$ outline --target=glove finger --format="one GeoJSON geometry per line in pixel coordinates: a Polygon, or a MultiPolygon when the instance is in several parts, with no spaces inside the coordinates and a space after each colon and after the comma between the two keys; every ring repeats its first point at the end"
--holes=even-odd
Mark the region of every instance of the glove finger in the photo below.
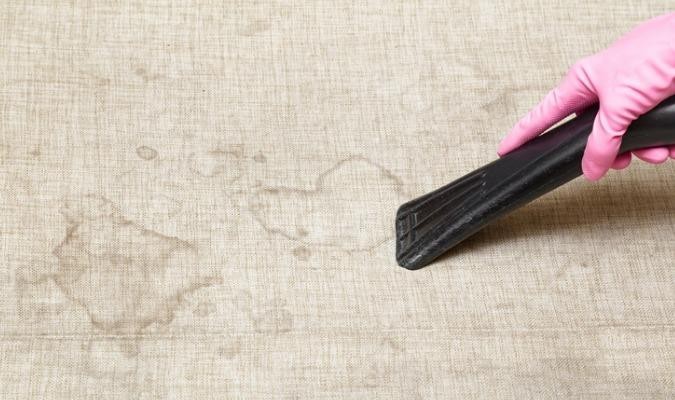
{"type": "MultiPolygon", "coordinates": [[[[608,170],[616,158],[621,144],[621,139],[631,122],[641,115],[647,112],[671,95],[675,94],[675,87],[672,83],[675,73],[674,61],[666,57],[658,57],[637,67],[632,75],[623,79],[611,90],[601,97],[600,108],[592,129],[582,162],[582,168],[586,178],[593,181],[601,178],[608,170]]],[[[647,158],[663,156],[658,152],[647,151],[647,158]]]]}
{"type": "Polygon", "coordinates": [[[617,170],[621,170],[626,168],[631,164],[632,160],[632,153],[628,152],[618,156],[614,161],[611,167],[613,169],[617,170]]]}
{"type": "Polygon", "coordinates": [[[592,181],[598,180],[604,176],[610,168],[617,157],[620,147],[622,137],[626,130],[630,122],[624,122],[622,119],[615,116],[622,111],[616,111],[610,106],[601,104],[599,111],[594,122],[593,129],[589,137],[582,161],[582,169],[585,177],[592,181]]]}
{"type": "Polygon", "coordinates": [[[664,162],[669,158],[670,154],[670,149],[667,147],[651,147],[653,148],[648,148],[636,150],[633,153],[640,159],[646,162],[654,164],[660,164],[664,162]]]}
{"type": "Polygon", "coordinates": [[[597,101],[597,97],[590,88],[584,67],[578,62],[568,73],[559,85],[547,94],[544,99],[519,121],[505,138],[501,142],[498,148],[498,155],[503,155],[517,148],[542,133],[556,123],[575,112],[579,111],[597,101]]]}

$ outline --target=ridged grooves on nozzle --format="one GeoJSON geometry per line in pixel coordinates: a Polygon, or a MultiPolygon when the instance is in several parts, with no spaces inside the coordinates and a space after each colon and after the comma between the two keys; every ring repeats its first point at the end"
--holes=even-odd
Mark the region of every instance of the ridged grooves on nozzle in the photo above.
{"type": "Polygon", "coordinates": [[[411,267],[409,256],[419,250],[417,245],[428,234],[430,234],[441,221],[448,221],[458,217],[482,195],[485,184],[485,170],[477,170],[425,196],[417,201],[406,203],[399,208],[396,219],[396,239],[397,246],[396,253],[398,264],[406,268],[411,267]]]}

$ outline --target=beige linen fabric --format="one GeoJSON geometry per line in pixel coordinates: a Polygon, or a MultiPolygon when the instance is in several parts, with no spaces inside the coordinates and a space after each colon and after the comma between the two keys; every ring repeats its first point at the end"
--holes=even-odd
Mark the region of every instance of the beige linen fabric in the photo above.
{"type": "Polygon", "coordinates": [[[675,163],[654,167],[640,163],[595,185],[578,180],[492,226],[431,267],[415,272],[400,269],[394,261],[393,216],[398,205],[493,160],[497,143],[512,123],[550,89],[577,58],[601,49],[636,23],[673,8],[670,1],[239,1],[98,1],[10,0],[0,6],[0,399],[183,399],[674,398],[674,301],[675,163]]]}

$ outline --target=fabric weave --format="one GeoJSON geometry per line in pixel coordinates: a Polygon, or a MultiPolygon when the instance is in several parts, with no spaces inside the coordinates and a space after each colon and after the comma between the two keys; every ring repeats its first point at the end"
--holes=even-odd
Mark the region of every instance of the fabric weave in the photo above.
{"type": "Polygon", "coordinates": [[[289,0],[95,1],[12,0],[0,3],[0,314],[0,399],[240,399],[673,398],[675,297],[673,282],[675,163],[653,167],[639,163],[596,184],[577,180],[492,226],[432,266],[414,273],[399,268],[394,260],[393,221],[397,206],[487,163],[505,132],[561,78],[574,60],[597,51],[637,23],[671,9],[670,1],[467,1],[293,1],[289,0]]]}

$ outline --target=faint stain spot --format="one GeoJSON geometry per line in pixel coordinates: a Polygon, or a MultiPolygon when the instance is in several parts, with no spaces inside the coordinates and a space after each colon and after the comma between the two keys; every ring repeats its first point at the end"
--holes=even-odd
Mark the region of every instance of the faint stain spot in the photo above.
{"type": "Polygon", "coordinates": [[[527,92],[532,90],[534,88],[526,87],[503,87],[501,90],[497,89],[491,91],[485,98],[489,98],[492,97],[492,99],[483,103],[483,104],[479,107],[490,115],[498,116],[510,114],[518,111],[519,108],[516,99],[527,98],[527,92]]]}
{"type": "Polygon", "coordinates": [[[136,371],[138,360],[135,358],[138,354],[138,344],[134,339],[128,338],[94,338],[87,342],[83,349],[87,355],[84,366],[87,373],[91,376],[100,378],[114,376],[123,376],[132,374],[136,371]]]}
{"type": "Polygon", "coordinates": [[[392,220],[396,207],[409,197],[404,193],[402,181],[390,171],[366,158],[357,155],[340,161],[319,175],[312,189],[301,189],[289,187],[267,187],[254,192],[249,201],[249,209],[259,223],[268,233],[281,235],[291,240],[298,241],[306,245],[320,245],[337,247],[346,250],[369,250],[383,243],[390,237],[392,220]],[[367,206],[375,203],[385,205],[380,207],[367,206]]]}
{"type": "Polygon", "coordinates": [[[293,250],[293,255],[298,259],[302,261],[307,261],[311,255],[311,251],[305,247],[298,247],[293,250]]]}
{"type": "Polygon", "coordinates": [[[161,77],[161,75],[157,74],[150,74],[146,69],[142,67],[139,67],[134,70],[134,73],[142,79],[146,83],[157,79],[161,77]]]}
{"type": "Polygon", "coordinates": [[[94,73],[87,71],[81,70],[80,73],[85,76],[89,79],[93,80],[97,86],[101,87],[109,85],[112,81],[108,78],[102,77],[94,73]]]}
{"type": "Polygon", "coordinates": [[[236,181],[241,175],[241,160],[244,155],[240,146],[234,146],[226,148],[217,148],[205,152],[193,153],[189,155],[189,170],[200,177],[209,178],[218,177],[225,180],[230,183],[236,181]]]}
{"type": "Polygon", "coordinates": [[[210,302],[199,302],[195,308],[194,310],[194,314],[200,317],[205,317],[212,314],[216,312],[216,306],[214,303],[210,302]]]}
{"type": "Polygon", "coordinates": [[[41,149],[39,145],[38,147],[37,147],[27,153],[31,156],[36,157],[42,156],[41,155],[41,149]]]}
{"type": "Polygon", "coordinates": [[[388,337],[386,337],[382,339],[382,344],[385,345],[391,349],[398,352],[404,350],[403,344],[398,340],[388,337]]]}
{"type": "Polygon", "coordinates": [[[255,331],[261,333],[284,333],[293,330],[294,320],[293,316],[286,306],[286,302],[282,299],[275,299],[270,302],[260,305],[255,304],[254,298],[250,290],[243,290],[233,298],[232,305],[237,312],[243,313],[249,316],[255,331]]]}
{"type": "Polygon", "coordinates": [[[155,159],[158,155],[158,151],[150,147],[144,145],[144,146],[137,147],[136,152],[139,157],[144,160],[150,160],[155,159]]]}
{"type": "Polygon", "coordinates": [[[505,310],[512,309],[515,307],[513,302],[511,301],[507,301],[509,302],[504,302],[496,304],[495,307],[496,309],[501,310],[505,310]]]}
{"type": "Polygon", "coordinates": [[[256,333],[283,333],[291,331],[293,327],[293,316],[289,311],[282,307],[273,307],[254,314],[253,321],[256,333]]]}
{"type": "Polygon", "coordinates": [[[261,163],[265,163],[267,160],[266,156],[265,156],[261,151],[256,154],[255,154],[253,158],[255,162],[261,163]]]}
{"type": "Polygon", "coordinates": [[[381,385],[385,376],[390,374],[384,370],[384,368],[377,364],[373,361],[367,371],[363,371],[363,375],[355,383],[354,381],[355,386],[358,386],[366,388],[376,388],[381,385]]]}
{"type": "Polygon", "coordinates": [[[8,157],[10,153],[10,147],[6,145],[0,144],[0,164],[3,164],[4,162],[8,157]]]}
{"type": "Polygon", "coordinates": [[[229,360],[233,359],[241,353],[241,348],[242,346],[240,337],[235,339],[229,340],[224,344],[217,348],[217,354],[221,357],[229,360]]]}
{"type": "Polygon", "coordinates": [[[16,288],[19,295],[17,299],[17,310],[23,323],[42,323],[58,319],[60,314],[64,312],[69,304],[68,299],[62,295],[58,288],[51,279],[37,271],[35,267],[28,269],[21,269],[16,277],[16,288]]]}
{"type": "Polygon", "coordinates": [[[266,31],[270,29],[271,25],[269,21],[261,20],[256,20],[251,23],[245,26],[241,29],[239,33],[241,36],[245,36],[250,37],[266,31]]]}
{"type": "Polygon", "coordinates": [[[555,279],[558,280],[564,278],[567,272],[568,267],[560,267],[562,268],[558,268],[555,273],[555,279]]]}
{"type": "Polygon", "coordinates": [[[53,251],[59,262],[59,268],[50,275],[65,296],[85,310],[94,326],[109,333],[120,334],[135,334],[154,324],[169,324],[186,297],[195,291],[222,282],[218,276],[200,272],[196,246],[184,240],[147,229],[125,218],[116,205],[104,198],[92,195],[63,201],[61,211],[67,222],[65,237],[53,251]]]}

